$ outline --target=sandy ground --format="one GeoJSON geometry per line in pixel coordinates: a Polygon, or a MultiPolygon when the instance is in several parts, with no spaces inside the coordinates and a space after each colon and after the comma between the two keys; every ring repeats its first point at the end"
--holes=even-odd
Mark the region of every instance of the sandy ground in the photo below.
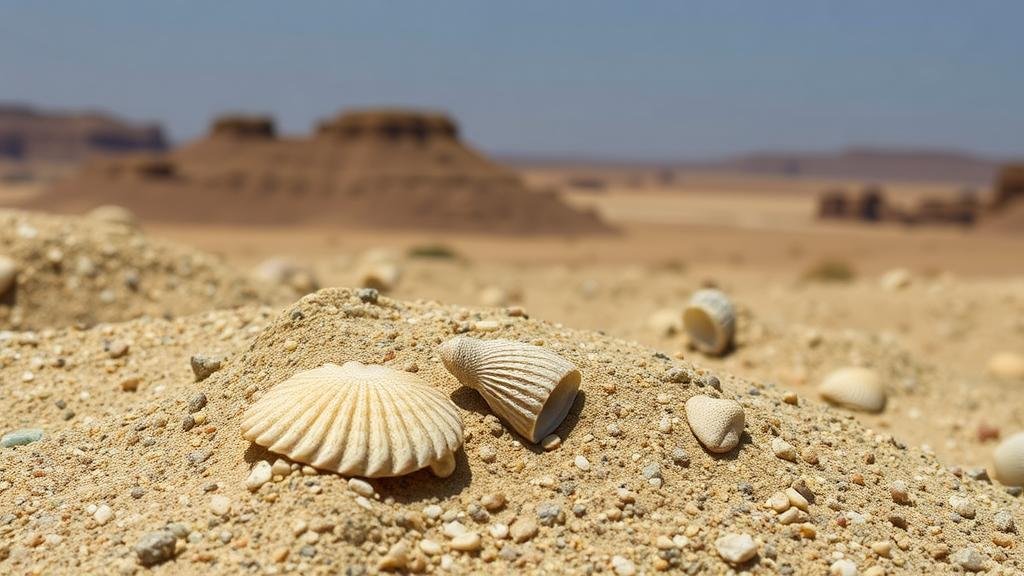
{"type": "Polygon", "coordinates": [[[575,192],[571,201],[599,208],[623,233],[600,239],[522,239],[279,228],[143,226],[148,235],[186,243],[221,256],[227,277],[275,255],[312,269],[321,286],[357,286],[368,253],[390,252],[402,275],[379,306],[368,305],[347,292],[329,291],[282,309],[268,308],[44,331],[0,338],[6,428],[43,426],[51,440],[5,452],[0,461],[0,502],[13,512],[0,517],[0,568],[20,573],[133,572],[139,569],[134,546],[146,533],[166,528],[177,537],[177,559],[154,570],[193,573],[337,573],[342,566],[373,573],[406,545],[405,569],[441,573],[567,572],[628,574],[661,571],[823,574],[843,559],[875,574],[949,573],[975,569],[968,552],[979,554],[978,569],[994,574],[1017,574],[1024,566],[1017,535],[993,527],[1000,512],[1022,519],[1019,501],[998,484],[972,479],[974,468],[988,466],[996,440],[1024,428],[1024,409],[1013,399],[1021,383],[997,379],[985,369],[994,352],[1024,352],[1024,236],[984,234],[956,230],[822,225],[813,221],[813,196],[805,191],[765,196],[743,182],[722,194],[720,181],[685,189],[626,186],[599,194],[575,192]],[[356,359],[410,369],[446,390],[466,414],[467,438],[453,485],[442,485],[420,472],[406,480],[375,481],[369,514],[336,475],[304,476],[298,466],[250,496],[243,483],[253,462],[273,456],[247,446],[237,435],[240,411],[276,380],[331,359],[356,359]],[[495,437],[486,406],[447,377],[437,360],[435,344],[465,327],[474,335],[542,342],[566,355],[584,371],[586,397],[560,432],[564,446],[552,452],[533,449],[507,429],[495,437]],[[684,337],[651,320],[660,311],[677,318],[691,292],[709,284],[727,291],[741,310],[737,348],[724,358],[708,358],[689,349],[684,337]],[[747,442],[725,459],[704,452],[687,429],[681,402],[705,393],[738,400],[747,413],[747,442]],[[890,403],[880,415],[855,414],[821,404],[814,389],[826,373],[845,365],[869,365],[881,375],[890,403]],[[807,518],[783,526],[763,502],[800,479],[818,496],[807,518]],[[729,534],[752,534],[759,549],[755,561],[729,564],[716,542],[729,534]],[[665,370],[674,363],[721,378],[724,389],[665,383],[665,370]],[[187,358],[196,352],[224,355],[226,368],[206,382],[193,382],[187,358]],[[453,520],[483,536],[478,551],[452,550],[444,524],[453,520]],[[540,523],[537,535],[517,543],[493,535],[518,521],[540,523]],[[186,408],[200,391],[210,400],[200,425],[182,429],[186,408]],[[791,463],[771,453],[775,436],[795,445],[799,458],[791,463]],[[884,288],[880,277],[896,267],[909,270],[907,286],[884,288]],[[479,515],[484,497],[501,491],[508,505],[479,515]],[[824,262],[839,263],[850,278],[812,273],[824,262]],[[911,505],[894,502],[897,480],[908,483],[911,505]],[[653,485],[643,470],[657,462],[665,487],[653,485]],[[498,334],[473,331],[475,322],[495,319],[498,334]],[[230,500],[228,513],[209,509],[218,494],[230,500]],[[684,449],[691,464],[682,468],[673,460],[674,448],[684,449]],[[676,424],[665,438],[655,431],[665,416],[676,424]],[[111,341],[128,343],[128,354],[112,356],[111,341]],[[962,515],[965,498],[979,509],[972,519],[962,515]],[[522,306],[530,319],[508,315],[507,306],[522,306]],[[578,454],[595,465],[584,471],[573,462],[578,454]],[[434,503],[442,508],[441,519],[425,513],[434,503]],[[797,407],[782,400],[796,391],[797,407]]]}

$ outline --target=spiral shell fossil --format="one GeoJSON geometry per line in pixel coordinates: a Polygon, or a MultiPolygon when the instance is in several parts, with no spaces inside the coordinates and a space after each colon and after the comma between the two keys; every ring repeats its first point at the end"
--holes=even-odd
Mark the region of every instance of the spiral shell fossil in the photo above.
{"type": "Polygon", "coordinates": [[[700,351],[706,354],[715,356],[724,354],[731,347],[735,335],[736,323],[735,309],[729,297],[723,292],[713,289],[702,289],[693,294],[683,313],[683,325],[693,345],[700,351]]]}
{"type": "Polygon", "coordinates": [[[354,476],[373,477],[400,476],[428,466],[437,476],[446,477],[452,473],[455,465],[454,453],[463,442],[462,422],[456,406],[442,393],[412,374],[376,365],[348,362],[341,366],[329,364],[299,373],[269,389],[266,394],[247,409],[241,425],[243,437],[274,452],[317,468],[354,476]]]}
{"type": "Polygon", "coordinates": [[[12,288],[15,283],[17,272],[17,265],[15,261],[9,257],[0,254],[0,296],[4,295],[12,288]]]}
{"type": "Polygon", "coordinates": [[[461,383],[478,391],[496,414],[531,442],[537,443],[557,428],[569,412],[580,386],[581,374],[572,363],[545,348],[507,340],[482,340],[460,336],[447,341],[441,346],[440,355],[445,366],[461,383]]]}
{"type": "Polygon", "coordinates": [[[827,375],[818,388],[819,394],[828,402],[848,409],[875,413],[880,412],[885,408],[887,397],[886,392],[876,372],[868,368],[856,367],[839,368],[827,375]]]}
{"type": "Polygon", "coordinates": [[[715,398],[703,395],[698,395],[690,398],[685,405],[685,411],[688,423],[694,435],[698,440],[708,451],[716,453],[727,453],[737,446],[741,438],[745,421],[745,415],[742,407],[738,402],[729,399],[715,398]]]}
{"type": "Polygon", "coordinates": [[[1024,486],[1024,432],[1017,432],[1000,443],[995,450],[993,455],[996,478],[1005,485],[1014,486],[1024,486]]]}

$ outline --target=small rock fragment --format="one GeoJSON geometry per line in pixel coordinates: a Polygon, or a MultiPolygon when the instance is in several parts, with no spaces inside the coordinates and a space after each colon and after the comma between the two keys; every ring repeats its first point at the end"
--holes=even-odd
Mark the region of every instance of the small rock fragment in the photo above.
{"type": "Polygon", "coordinates": [[[221,369],[223,360],[221,356],[203,355],[193,355],[190,360],[196,383],[204,380],[217,371],[221,369]]]}
{"type": "Polygon", "coordinates": [[[717,552],[722,559],[731,564],[741,564],[753,558],[757,553],[758,547],[751,536],[747,534],[739,534],[731,533],[718,538],[715,542],[715,547],[717,552]]]}
{"type": "Polygon", "coordinates": [[[145,534],[133,547],[135,553],[140,564],[147,567],[163,563],[173,558],[175,553],[176,543],[175,535],[171,532],[167,530],[160,530],[145,534]]]}

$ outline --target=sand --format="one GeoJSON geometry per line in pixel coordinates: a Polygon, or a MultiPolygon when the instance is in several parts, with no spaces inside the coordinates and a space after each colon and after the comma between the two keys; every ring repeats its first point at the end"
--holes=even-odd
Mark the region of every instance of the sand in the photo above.
{"type": "MultiPolygon", "coordinates": [[[[124,398],[109,415],[94,407],[46,431],[40,442],[4,451],[0,499],[5,537],[1,565],[14,572],[133,572],[139,569],[134,545],[148,533],[170,527],[177,537],[175,558],[156,565],[152,572],[372,573],[398,542],[409,545],[404,568],[428,572],[485,573],[614,571],[621,574],[667,570],[718,573],[730,570],[715,543],[729,534],[752,536],[757,556],[735,567],[753,573],[822,574],[840,559],[888,573],[942,573],[963,565],[1010,575],[1024,568],[1014,535],[995,528],[996,513],[1019,515],[1019,501],[1000,486],[952,471],[934,456],[884,433],[872,432],[851,416],[801,395],[794,406],[779,386],[698,369],[633,342],[503,313],[500,309],[468,309],[431,302],[406,302],[383,297],[374,305],[345,289],[327,289],[287,306],[241,351],[232,335],[220,343],[229,356],[224,368],[198,384],[185,370],[186,359],[158,386],[127,394],[115,384],[129,372],[147,373],[144,362],[126,367],[176,324],[130,323],[116,327],[118,337],[136,343],[96,389],[124,398]],[[337,474],[305,474],[297,467],[251,494],[244,483],[254,463],[277,458],[240,438],[240,412],[265,389],[301,369],[353,359],[411,370],[452,397],[463,413],[467,438],[453,477],[440,480],[423,471],[401,478],[370,481],[375,495],[361,500],[337,474]],[[473,336],[510,338],[545,345],[575,363],[583,374],[582,393],[558,433],[563,443],[552,452],[536,448],[488,418],[489,410],[477,394],[458,385],[437,360],[437,344],[464,329],[473,336]],[[713,455],[701,449],[688,428],[681,405],[695,393],[734,398],[743,405],[747,423],[741,446],[727,455],[713,455]],[[807,517],[785,526],[763,502],[794,484],[812,496],[807,517]],[[452,550],[443,524],[454,521],[482,537],[478,551],[452,550]],[[771,445],[775,437],[786,440],[802,455],[795,463],[775,456],[771,445]],[[694,383],[668,383],[667,372],[678,365],[693,371],[694,383]],[[494,524],[518,525],[519,543],[491,535],[494,524]],[[500,329],[482,334],[472,328],[481,320],[494,320],[500,329]],[[481,505],[501,493],[507,504],[489,511],[481,505]],[[201,392],[207,405],[191,415],[189,406],[201,392]],[[199,414],[203,422],[183,431],[182,422],[199,414]],[[722,393],[708,385],[711,374],[720,379],[722,393]],[[672,430],[658,429],[666,416],[672,430]]],[[[36,345],[6,341],[5,348],[53,351],[53,345],[99,351],[106,336],[98,329],[41,336],[36,345]]],[[[82,380],[107,360],[97,353],[90,360],[43,368],[36,379],[82,380]]],[[[225,332],[218,322],[197,318],[177,325],[199,353],[208,351],[198,332],[225,332]]],[[[232,332],[263,324],[260,312],[242,311],[223,316],[232,332]]],[[[5,383],[24,370],[23,359],[0,370],[5,383]]]]}

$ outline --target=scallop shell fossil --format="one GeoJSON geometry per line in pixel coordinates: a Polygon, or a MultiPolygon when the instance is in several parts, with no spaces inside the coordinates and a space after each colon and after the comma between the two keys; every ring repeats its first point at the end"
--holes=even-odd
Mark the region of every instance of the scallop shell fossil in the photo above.
{"type": "Polygon", "coordinates": [[[876,372],[868,368],[856,367],[839,368],[827,375],[818,388],[819,394],[828,402],[848,409],[875,413],[880,412],[886,407],[886,392],[876,372]]]}
{"type": "Polygon", "coordinates": [[[266,394],[247,409],[241,426],[243,437],[274,452],[317,468],[354,476],[373,477],[400,476],[428,466],[437,476],[447,477],[455,468],[454,453],[464,441],[462,423],[456,406],[442,393],[412,374],[377,365],[366,365],[352,361],[340,366],[331,364],[298,373],[268,390],[266,394]]]}
{"type": "Polygon", "coordinates": [[[998,480],[1007,486],[1024,486],[1024,432],[1017,432],[1000,443],[993,453],[995,473],[998,480]]]}
{"type": "Polygon", "coordinates": [[[716,453],[727,453],[737,446],[741,438],[745,421],[744,411],[741,405],[734,400],[715,398],[703,395],[698,395],[690,398],[685,405],[685,411],[688,423],[694,435],[707,450],[716,453]]]}
{"type": "Polygon", "coordinates": [[[9,257],[0,254],[0,296],[4,295],[12,288],[15,283],[18,269],[15,261],[9,257]]]}
{"type": "Polygon", "coordinates": [[[722,355],[731,347],[735,335],[736,319],[734,306],[728,296],[721,291],[713,289],[702,289],[693,294],[683,313],[683,325],[693,345],[700,351],[709,355],[722,355]]]}
{"type": "Polygon", "coordinates": [[[573,364],[548,349],[507,340],[482,340],[461,336],[445,342],[440,349],[440,355],[446,368],[463,384],[478,391],[495,413],[531,442],[537,443],[556,429],[569,412],[580,386],[581,374],[573,364]]]}

